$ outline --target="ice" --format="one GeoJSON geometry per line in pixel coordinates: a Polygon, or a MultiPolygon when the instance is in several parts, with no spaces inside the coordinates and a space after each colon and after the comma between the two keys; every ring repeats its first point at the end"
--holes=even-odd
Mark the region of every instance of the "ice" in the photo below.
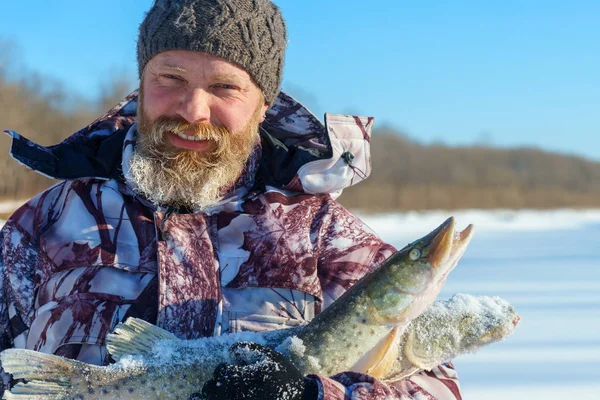
{"type": "Polygon", "coordinates": [[[466,225],[470,223],[475,224],[478,232],[524,231],[559,230],[570,230],[592,225],[600,226],[600,209],[578,210],[565,209],[549,210],[499,210],[441,210],[370,215],[357,213],[368,226],[383,237],[394,236],[399,232],[424,234],[430,231],[450,216],[454,216],[458,223],[466,225]]]}
{"type": "Polygon", "coordinates": [[[465,254],[443,288],[438,299],[445,300],[459,292],[474,295],[500,296],[513,305],[522,319],[514,334],[506,340],[484,348],[476,354],[462,356],[453,361],[461,381],[462,398],[491,400],[508,398],[512,400],[539,399],[583,399],[600,398],[600,387],[596,369],[600,360],[600,227],[600,210],[498,211],[467,210],[393,214],[382,216],[362,216],[363,220],[385,240],[397,247],[401,247],[435,228],[449,216],[455,216],[459,229],[473,222],[476,229],[475,235],[465,254]]]}
{"type": "Polygon", "coordinates": [[[600,398],[600,384],[594,383],[576,383],[568,385],[545,384],[541,385],[535,383],[522,385],[512,385],[507,381],[505,387],[492,389],[480,386],[474,386],[467,384],[461,384],[461,389],[464,399],[501,400],[511,399],[544,400],[588,400],[600,398]]]}

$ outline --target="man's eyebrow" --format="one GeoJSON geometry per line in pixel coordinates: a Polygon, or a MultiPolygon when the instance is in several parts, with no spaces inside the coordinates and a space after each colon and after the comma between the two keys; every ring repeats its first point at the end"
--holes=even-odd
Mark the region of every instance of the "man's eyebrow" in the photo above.
{"type": "Polygon", "coordinates": [[[180,66],[172,64],[166,63],[164,63],[159,66],[160,67],[167,69],[172,70],[183,73],[187,72],[188,71],[184,68],[180,66]]]}
{"type": "Polygon", "coordinates": [[[240,85],[246,83],[246,80],[243,79],[236,75],[230,74],[215,74],[210,78],[214,81],[235,83],[240,85]]]}
{"type": "MultiPolygon", "coordinates": [[[[210,76],[211,81],[223,82],[227,82],[234,83],[239,85],[243,85],[247,83],[247,79],[244,78],[234,74],[225,74],[221,73],[210,76]]],[[[163,68],[181,73],[187,73],[186,69],[178,65],[172,64],[166,62],[159,65],[159,68],[163,68]]]]}

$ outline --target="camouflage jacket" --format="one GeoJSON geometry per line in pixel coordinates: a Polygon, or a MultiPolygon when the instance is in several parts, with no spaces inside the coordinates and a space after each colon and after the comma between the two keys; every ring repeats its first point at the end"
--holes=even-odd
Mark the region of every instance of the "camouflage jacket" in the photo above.
{"type": "MultiPolygon", "coordinates": [[[[247,330],[268,330],[305,323],[338,297],[356,281],[395,250],[381,241],[371,230],[334,200],[341,190],[370,174],[369,143],[373,119],[327,114],[325,126],[295,100],[281,93],[261,127],[261,143],[252,154],[240,179],[219,204],[207,210],[179,212],[155,207],[134,192],[126,170],[135,140],[135,114],[137,99],[136,91],[102,117],[56,146],[42,147],[13,132],[12,157],[42,174],[63,180],[17,209],[0,232],[0,331],[2,348],[17,347],[57,354],[95,364],[108,364],[111,360],[104,345],[107,333],[129,316],[140,317],[187,339],[247,330]]],[[[390,384],[357,373],[345,373],[332,377],[311,376],[319,383],[321,399],[370,398],[460,399],[458,379],[450,363],[433,370],[390,384]]]]}

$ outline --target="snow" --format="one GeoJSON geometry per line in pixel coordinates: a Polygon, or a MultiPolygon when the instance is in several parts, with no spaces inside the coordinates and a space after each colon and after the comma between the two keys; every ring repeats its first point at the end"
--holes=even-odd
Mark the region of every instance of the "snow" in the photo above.
{"type": "Polygon", "coordinates": [[[303,343],[302,339],[301,339],[296,336],[290,336],[283,341],[275,350],[289,357],[294,356],[301,358],[305,354],[306,347],[303,343]]]}
{"type": "MultiPolygon", "coordinates": [[[[453,296],[447,301],[435,303],[427,309],[423,315],[427,321],[441,321],[428,328],[422,325],[416,324],[415,328],[422,334],[423,340],[417,338],[417,342],[427,344],[426,348],[433,354],[437,355],[438,361],[432,367],[441,362],[447,361],[447,357],[452,357],[464,351],[475,353],[483,345],[505,339],[513,333],[519,317],[512,306],[503,299],[498,297],[480,296],[458,293],[453,296]],[[423,334],[424,330],[428,334],[423,334]]],[[[414,327],[410,325],[409,331],[414,327]]]]}
{"type": "Polygon", "coordinates": [[[465,385],[461,386],[464,399],[483,400],[530,399],[528,400],[559,400],[596,399],[600,397],[600,384],[588,383],[575,383],[572,385],[556,385],[552,384],[544,385],[528,384],[516,386],[511,385],[505,389],[490,390],[484,387],[473,388],[465,388],[465,385]]]}
{"type": "Polygon", "coordinates": [[[512,210],[499,209],[495,210],[466,210],[448,211],[442,210],[370,215],[364,215],[358,214],[364,222],[380,235],[393,234],[399,231],[410,232],[419,232],[424,228],[431,227],[430,230],[439,225],[450,216],[454,216],[459,224],[462,220],[465,226],[469,223],[475,224],[478,231],[528,231],[576,229],[583,226],[600,224],[600,209],[577,210],[569,209],[541,210],[512,210]]]}
{"type": "Polygon", "coordinates": [[[146,367],[148,363],[146,359],[141,356],[137,355],[128,355],[123,357],[119,360],[118,364],[111,364],[110,367],[115,369],[120,368],[125,370],[130,369],[142,369],[146,367]]]}
{"type": "MultiPolygon", "coordinates": [[[[21,200],[17,201],[8,201],[0,202],[0,213],[3,214],[7,214],[12,212],[22,205],[28,201],[26,200],[21,200]]],[[[4,225],[2,220],[0,220],[0,221],[0,226],[4,225]]]]}
{"type": "Polygon", "coordinates": [[[475,235],[464,256],[450,276],[440,295],[439,299],[448,299],[457,292],[475,295],[499,296],[512,304],[521,317],[521,321],[514,334],[502,342],[493,344],[472,355],[464,355],[454,361],[460,378],[463,398],[491,400],[583,399],[600,398],[600,384],[596,371],[600,358],[600,210],[566,210],[481,211],[477,210],[403,213],[371,216],[361,215],[362,219],[385,240],[399,248],[434,229],[449,216],[454,215],[461,230],[472,222],[476,227],[475,235]]]}

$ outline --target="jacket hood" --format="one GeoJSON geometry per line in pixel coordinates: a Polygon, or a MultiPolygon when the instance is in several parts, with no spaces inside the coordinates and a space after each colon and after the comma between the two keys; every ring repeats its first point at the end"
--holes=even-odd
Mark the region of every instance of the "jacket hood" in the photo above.
{"type": "MultiPolygon", "coordinates": [[[[265,120],[260,127],[262,154],[256,175],[266,185],[290,191],[317,194],[329,194],[337,198],[343,189],[365,179],[371,171],[369,142],[374,118],[326,113],[324,125],[306,108],[287,94],[280,92],[274,105],[268,109],[265,120]]],[[[122,167],[123,144],[130,127],[135,123],[137,106],[137,89],[97,120],[53,146],[41,146],[10,130],[5,131],[12,139],[10,155],[23,165],[51,178],[65,180],[84,178],[114,179],[124,182],[122,167]]]]}

